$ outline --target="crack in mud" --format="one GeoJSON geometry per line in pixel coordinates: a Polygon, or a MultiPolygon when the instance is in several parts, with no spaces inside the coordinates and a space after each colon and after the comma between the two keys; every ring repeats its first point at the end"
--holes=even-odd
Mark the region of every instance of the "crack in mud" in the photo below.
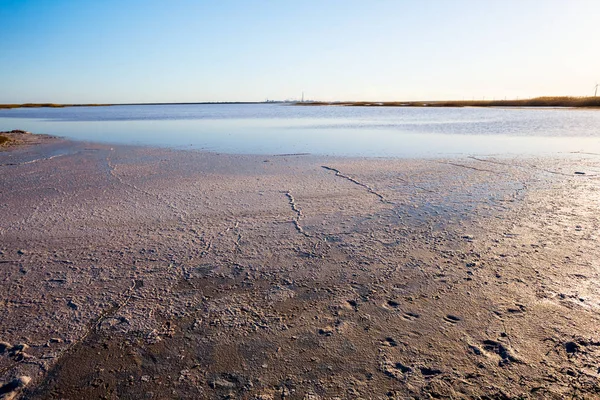
{"type": "Polygon", "coordinates": [[[137,282],[134,280],[132,280],[132,285],[123,292],[120,297],[125,297],[122,301],[118,303],[114,306],[101,313],[89,326],[86,332],[79,339],[74,341],[58,356],[55,358],[59,359],[70,352],[77,344],[81,343],[103,322],[110,317],[116,314],[128,304],[131,299],[133,295],[133,291],[137,288],[137,282]]]}
{"type": "MultiPolygon", "coordinates": [[[[483,159],[477,157],[471,156],[467,158],[482,162],[484,162],[499,165],[524,169],[531,169],[540,171],[552,174],[564,176],[573,176],[572,174],[555,171],[537,167],[538,166],[532,165],[524,165],[505,163],[497,161],[483,159]]],[[[583,177],[594,177],[599,175],[586,175],[583,177]]],[[[593,153],[581,153],[584,154],[595,154],[593,153]]]]}
{"type": "MultiPolygon", "coordinates": [[[[127,305],[133,296],[132,292],[137,288],[137,282],[133,279],[132,285],[123,292],[120,297],[125,297],[121,302],[101,313],[88,327],[85,333],[78,339],[74,341],[59,354],[54,357],[57,362],[75,348],[75,346],[81,343],[104,321],[117,313],[127,305]]],[[[1,375],[14,368],[21,363],[35,363],[35,360],[30,360],[24,359],[12,363],[12,364],[0,370],[1,375]]]]}
{"type": "Polygon", "coordinates": [[[31,164],[43,161],[47,161],[60,157],[65,156],[70,154],[60,154],[48,157],[36,159],[30,161],[22,162],[8,163],[0,164],[0,166],[19,166],[24,165],[31,164]]]}
{"type": "Polygon", "coordinates": [[[322,166],[322,168],[330,171],[335,172],[336,176],[343,178],[353,183],[366,189],[370,193],[378,197],[380,201],[386,204],[390,204],[394,205],[395,204],[389,201],[381,194],[376,191],[368,185],[361,182],[349,176],[342,173],[337,169],[327,166],[322,166]]]}
{"type": "Polygon", "coordinates": [[[182,212],[179,208],[170,202],[164,199],[159,195],[151,193],[140,188],[133,184],[124,181],[121,177],[117,175],[116,170],[117,170],[117,166],[111,162],[109,156],[107,156],[106,161],[109,168],[109,174],[113,177],[120,183],[137,191],[149,197],[154,198],[165,205],[173,211],[181,222],[185,222],[185,218],[183,217],[182,212]]]}
{"type": "Polygon", "coordinates": [[[459,167],[473,170],[481,172],[485,172],[492,173],[498,175],[502,174],[501,173],[491,170],[478,168],[462,164],[444,161],[434,161],[440,164],[444,164],[459,167]]]}
{"type": "Polygon", "coordinates": [[[307,237],[311,237],[311,235],[305,232],[303,228],[300,224],[299,222],[301,218],[303,215],[301,209],[299,209],[297,205],[293,196],[290,191],[286,191],[285,195],[288,199],[292,210],[296,215],[296,216],[292,221],[297,231],[303,235],[307,237]]]}
{"type": "MultiPolygon", "coordinates": [[[[233,242],[240,252],[242,251],[240,241],[241,243],[242,235],[239,231],[239,221],[235,221],[233,227],[230,226],[223,230],[214,234],[211,238],[207,240],[205,248],[202,252],[203,256],[209,253],[213,247],[213,243],[215,239],[227,233],[231,230],[237,230],[237,235],[236,240],[233,242]]],[[[203,237],[197,236],[202,240],[204,241],[203,237]]]]}

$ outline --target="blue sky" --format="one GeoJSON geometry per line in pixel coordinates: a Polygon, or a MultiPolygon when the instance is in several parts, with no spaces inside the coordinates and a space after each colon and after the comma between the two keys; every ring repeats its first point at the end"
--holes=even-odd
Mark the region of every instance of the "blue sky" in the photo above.
{"type": "Polygon", "coordinates": [[[261,101],[267,99],[299,98],[303,90],[307,98],[321,100],[417,100],[522,97],[545,95],[592,95],[595,82],[600,82],[600,1],[592,0],[488,0],[361,1],[343,0],[296,1],[104,0],[0,0],[0,103],[42,102],[87,103],[229,101],[261,101]]]}

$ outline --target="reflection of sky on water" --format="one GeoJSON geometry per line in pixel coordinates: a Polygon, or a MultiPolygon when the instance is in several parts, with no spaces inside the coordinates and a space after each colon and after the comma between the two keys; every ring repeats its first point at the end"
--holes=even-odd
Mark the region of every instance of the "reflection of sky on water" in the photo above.
{"type": "Polygon", "coordinates": [[[32,109],[0,110],[0,130],[21,129],[67,137],[79,140],[113,143],[140,144],[209,150],[218,152],[256,154],[305,153],[333,155],[400,157],[446,156],[476,154],[548,154],[580,151],[600,153],[600,111],[592,110],[546,109],[542,110],[463,108],[446,109],[420,108],[299,107],[272,105],[172,105],[166,106],[88,107],[56,109],[32,109]]]}

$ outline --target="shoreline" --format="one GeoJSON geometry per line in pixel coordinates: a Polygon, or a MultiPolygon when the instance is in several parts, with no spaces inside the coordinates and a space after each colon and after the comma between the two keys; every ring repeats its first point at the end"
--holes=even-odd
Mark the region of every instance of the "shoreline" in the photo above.
{"type": "Polygon", "coordinates": [[[537,158],[432,160],[414,159],[364,159],[298,155],[266,156],[235,155],[145,147],[108,145],[51,139],[40,144],[14,147],[1,153],[0,232],[0,301],[5,311],[0,317],[0,341],[10,345],[0,355],[0,385],[25,377],[10,394],[31,399],[115,396],[132,398],[143,392],[158,398],[219,398],[226,396],[261,399],[354,397],[397,398],[508,396],[561,397],[573,392],[592,396],[599,390],[597,373],[586,366],[600,360],[600,348],[595,339],[600,321],[596,261],[600,256],[594,238],[600,223],[595,205],[596,177],[571,172],[600,170],[599,158],[537,158]]]}
{"type": "Polygon", "coordinates": [[[594,96],[589,97],[545,96],[545,97],[505,100],[444,100],[422,101],[386,101],[382,102],[374,101],[307,101],[303,102],[293,101],[240,102],[210,102],[144,103],[68,104],[44,103],[4,104],[0,104],[0,109],[31,108],[54,108],[77,107],[99,107],[122,106],[163,105],[212,105],[245,104],[251,105],[266,104],[272,104],[302,106],[346,106],[369,107],[466,107],[487,107],[526,108],[585,108],[593,109],[600,108],[600,97],[594,96]]]}

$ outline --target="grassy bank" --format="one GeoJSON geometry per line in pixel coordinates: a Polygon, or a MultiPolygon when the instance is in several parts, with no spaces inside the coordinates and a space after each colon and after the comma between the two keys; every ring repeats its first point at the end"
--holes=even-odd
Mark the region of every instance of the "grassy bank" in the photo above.
{"type": "MultiPolygon", "coordinates": [[[[67,104],[45,103],[36,103],[14,104],[0,104],[0,109],[30,108],[52,108],[75,107],[85,107],[108,106],[113,106],[117,105],[122,106],[154,105],[200,105],[198,104],[207,105],[230,104],[261,104],[265,102],[202,102],[192,103],[187,102],[183,103],[130,103],[108,104],[67,104]]],[[[272,104],[276,102],[268,102],[272,104]]]]}
{"type": "Polygon", "coordinates": [[[26,103],[24,104],[0,104],[0,109],[28,108],[61,108],[65,107],[98,106],[106,106],[110,104],[66,104],[44,103],[26,103]]]}
{"type": "Polygon", "coordinates": [[[374,106],[403,107],[557,107],[600,108],[600,97],[540,97],[536,98],[517,100],[479,100],[461,101],[457,100],[441,101],[381,102],[312,102],[296,103],[296,105],[306,106],[325,105],[350,106],[363,106],[367,107],[374,106]]]}

